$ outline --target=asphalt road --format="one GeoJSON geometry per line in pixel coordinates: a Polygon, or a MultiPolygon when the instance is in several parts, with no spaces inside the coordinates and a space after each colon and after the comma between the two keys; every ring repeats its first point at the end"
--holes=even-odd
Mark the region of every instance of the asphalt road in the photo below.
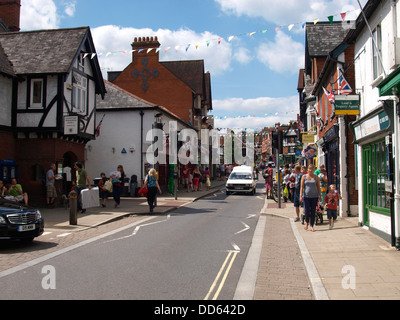
{"type": "MultiPolygon", "coordinates": [[[[70,247],[49,254],[0,274],[0,299],[99,299],[192,300],[232,299],[248,252],[260,212],[264,204],[265,195],[261,194],[255,196],[233,194],[227,197],[222,191],[172,212],[167,216],[154,216],[95,237],[70,247]]],[[[257,187],[262,188],[261,181],[257,187]]]]}

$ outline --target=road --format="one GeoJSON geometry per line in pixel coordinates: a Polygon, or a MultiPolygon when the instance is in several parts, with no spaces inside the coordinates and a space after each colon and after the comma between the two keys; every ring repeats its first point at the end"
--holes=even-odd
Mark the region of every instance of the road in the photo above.
{"type": "MultiPolygon", "coordinates": [[[[254,196],[233,194],[228,196],[218,191],[213,195],[176,210],[167,215],[148,217],[103,234],[99,234],[79,243],[49,253],[9,270],[0,272],[0,299],[95,299],[196,300],[232,300],[251,242],[260,212],[264,204],[265,195],[259,193],[254,196]]],[[[262,186],[261,181],[258,186],[260,192],[262,186]]]]}

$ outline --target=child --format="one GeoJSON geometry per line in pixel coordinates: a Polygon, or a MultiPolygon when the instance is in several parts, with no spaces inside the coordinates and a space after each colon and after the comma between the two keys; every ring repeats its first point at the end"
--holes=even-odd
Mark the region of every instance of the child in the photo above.
{"type": "Polygon", "coordinates": [[[206,187],[208,192],[210,189],[211,183],[210,179],[210,175],[208,173],[206,176],[206,187]]]}
{"type": "Polygon", "coordinates": [[[338,199],[342,199],[342,198],[338,191],[335,189],[335,185],[331,184],[329,187],[329,192],[326,194],[324,202],[327,206],[327,215],[329,222],[329,227],[330,231],[333,228],[334,222],[337,218],[338,199]]]}

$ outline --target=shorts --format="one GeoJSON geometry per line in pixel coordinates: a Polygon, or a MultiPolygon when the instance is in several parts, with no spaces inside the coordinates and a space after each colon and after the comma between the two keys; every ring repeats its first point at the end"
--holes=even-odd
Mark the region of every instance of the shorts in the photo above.
{"type": "Polygon", "coordinates": [[[47,197],[50,198],[55,198],[57,197],[57,193],[56,189],[54,185],[48,185],[46,186],[47,192],[47,197]]]}
{"type": "Polygon", "coordinates": [[[294,191],[293,198],[294,207],[300,207],[301,204],[300,199],[300,192],[298,192],[294,191]]]}
{"type": "Polygon", "coordinates": [[[328,219],[332,219],[332,217],[335,221],[337,218],[337,210],[331,209],[327,209],[327,215],[328,219]]]}

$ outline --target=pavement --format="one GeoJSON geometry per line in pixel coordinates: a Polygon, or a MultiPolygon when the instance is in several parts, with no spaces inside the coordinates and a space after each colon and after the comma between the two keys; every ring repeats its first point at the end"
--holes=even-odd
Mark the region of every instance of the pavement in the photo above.
{"type": "MultiPolygon", "coordinates": [[[[377,300],[400,299],[400,253],[387,242],[363,227],[358,227],[358,217],[338,217],[333,229],[329,230],[325,214],[324,224],[315,226],[315,232],[305,230],[301,222],[294,222],[295,210],[292,203],[282,203],[281,209],[273,200],[267,199],[261,213],[247,260],[255,251],[256,259],[255,268],[253,260],[247,262],[254,275],[250,295],[243,296],[247,299],[262,300],[377,300]]],[[[77,232],[116,220],[128,215],[149,215],[149,209],[145,198],[122,197],[120,208],[114,208],[114,201],[110,197],[105,208],[89,208],[85,214],[78,213],[78,225],[69,225],[69,208],[40,209],[45,221],[45,231],[57,230],[71,232],[77,232]]],[[[176,201],[174,196],[169,194],[159,195],[153,215],[163,214],[197,200],[222,188],[225,183],[221,181],[213,181],[211,189],[196,192],[178,191],[176,201]]],[[[260,193],[265,196],[265,189],[260,193]]],[[[245,267],[242,275],[247,272],[245,267]]]]}

